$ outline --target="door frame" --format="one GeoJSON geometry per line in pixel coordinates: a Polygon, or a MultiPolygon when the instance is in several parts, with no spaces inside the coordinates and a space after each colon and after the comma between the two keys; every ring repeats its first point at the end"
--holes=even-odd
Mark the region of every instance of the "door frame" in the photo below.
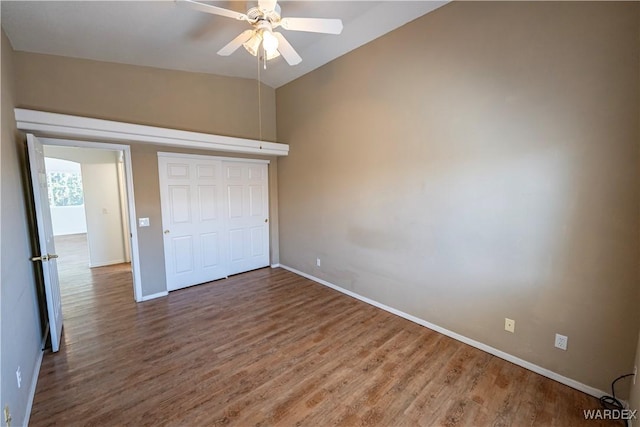
{"type": "Polygon", "coordinates": [[[37,138],[45,145],[73,147],[114,151],[119,151],[123,153],[125,189],[127,203],[128,221],[127,225],[131,237],[130,242],[130,252],[132,271],[134,298],[136,302],[143,302],[143,297],[141,283],[141,276],[139,258],[139,249],[136,222],[135,201],[133,185],[133,179],[131,155],[131,150],[129,145],[106,143],[64,139],[44,137],[37,138]]]}

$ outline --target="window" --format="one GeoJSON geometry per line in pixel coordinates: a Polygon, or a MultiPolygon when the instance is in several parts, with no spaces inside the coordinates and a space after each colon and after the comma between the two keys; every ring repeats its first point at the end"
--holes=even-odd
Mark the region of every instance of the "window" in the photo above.
{"type": "Polygon", "coordinates": [[[51,206],[78,206],[84,204],[83,190],[82,183],[82,178],[80,173],[70,172],[49,172],[47,175],[47,180],[49,201],[51,206]]]}

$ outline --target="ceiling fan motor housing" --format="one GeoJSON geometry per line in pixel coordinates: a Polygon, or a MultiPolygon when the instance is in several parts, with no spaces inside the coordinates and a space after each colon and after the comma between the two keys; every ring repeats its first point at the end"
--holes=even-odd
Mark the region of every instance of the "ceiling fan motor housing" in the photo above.
{"type": "Polygon", "coordinates": [[[247,2],[248,10],[246,14],[251,22],[256,22],[264,20],[274,23],[279,22],[281,18],[281,10],[280,5],[276,3],[274,10],[267,10],[265,11],[261,10],[257,2],[247,2]]]}

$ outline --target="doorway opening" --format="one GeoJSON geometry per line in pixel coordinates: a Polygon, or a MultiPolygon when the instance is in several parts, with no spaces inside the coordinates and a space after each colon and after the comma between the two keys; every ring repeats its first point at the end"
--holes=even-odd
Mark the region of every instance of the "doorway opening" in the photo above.
{"type": "MultiPolygon", "coordinates": [[[[131,274],[132,298],[137,302],[143,301],[141,284],[132,176],[131,153],[128,145],[39,137],[43,146],[47,172],[67,172],[67,176],[47,177],[47,183],[57,187],[58,194],[49,194],[52,217],[54,240],[66,254],[69,266],[75,264],[95,273],[99,272],[97,268],[111,266],[125,267],[131,274]],[[64,220],[60,221],[55,217],[64,216],[64,220]],[[71,165],[62,161],[76,163],[71,165]]],[[[62,268],[66,260],[59,259],[62,268]]]]}
{"type": "Polygon", "coordinates": [[[124,269],[126,279],[109,277],[108,282],[119,283],[118,288],[131,295],[129,289],[133,288],[134,301],[141,301],[141,288],[131,164],[130,147],[124,145],[41,138],[27,133],[31,185],[34,201],[36,234],[39,246],[38,254],[30,259],[41,264],[44,289],[41,304],[46,304],[48,322],[43,325],[44,340],[50,342],[53,353],[60,349],[63,322],[62,295],[58,266],[60,255],[56,253],[53,217],[59,207],[63,210],[62,219],[55,220],[59,236],[71,230],[73,237],[58,241],[74,254],[78,263],[69,265],[71,272],[61,278],[72,286],[80,285],[83,294],[71,308],[79,308],[78,314],[97,311],[96,303],[102,299],[96,292],[95,270],[88,267],[119,266],[124,269]],[[78,267],[90,277],[79,277],[74,267],[78,267]],[[93,306],[82,307],[82,301],[93,301],[93,306]],[[88,266],[81,257],[88,254],[88,266]],[[78,210],[74,221],[73,209],[78,210]],[[49,157],[49,170],[47,170],[47,157],[49,157]]]}
{"type": "MultiPolygon", "coordinates": [[[[52,145],[43,145],[44,151],[48,193],[54,239],[58,261],[58,270],[63,312],[64,316],[73,316],[74,312],[85,311],[89,308],[95,309],[95,303],[90,296],[99,295],[93,287],[98,286],[97,277],[117,273],[120,280],[113,282],[128,288],[125,292],[132,293],[130,254],[130,239],[124,170],[124,153],[120,150],[52,145]]],[[[104,286],[103,280],[99,286],[104,286]]]]}

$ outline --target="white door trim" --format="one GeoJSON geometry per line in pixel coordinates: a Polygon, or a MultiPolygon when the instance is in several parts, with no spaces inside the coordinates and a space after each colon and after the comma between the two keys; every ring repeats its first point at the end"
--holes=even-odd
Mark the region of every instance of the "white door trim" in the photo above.
{"type": "Polygon", "coordinates": [[[133,276],[133,282],[134,298],[137,303],[143,301],[143,297],[141,283],[141,276],[139,260],[139,250],[136,221],[135,202],[133,183],[133,178],[130,145],[126,145],[73,140],[52,138],[39,138],[44,145],[50,145],[89,148],[100,149],[123,152],[124,170],[126,185],[126,193],[129,218],[129,222],[128,227],[131,234],[131,260],[133,276]]]}
{"type": "Polygon", "coordinates": [[[288,156],[289,144],[284,144],[196,132],[127,123],[25,109],[15,108],[14,110],[18,129],[39,136],[47,136],[61,138],[86,138],[120,142],[141,142],[172,146],[179,146],[229,152],[281,156],[288,156]]]}
{"type": "Polygon", "coordinates": [[[214,160],[218,160],[228,162],[256,163],[270,164],[270,160],[260,159],[249,159],[237,157],[231,157],[215,156],[192,154],[183,153],[163,152],[157,152],[158,157],[163,157],[182,158],[191,159],[214,160]]]}

